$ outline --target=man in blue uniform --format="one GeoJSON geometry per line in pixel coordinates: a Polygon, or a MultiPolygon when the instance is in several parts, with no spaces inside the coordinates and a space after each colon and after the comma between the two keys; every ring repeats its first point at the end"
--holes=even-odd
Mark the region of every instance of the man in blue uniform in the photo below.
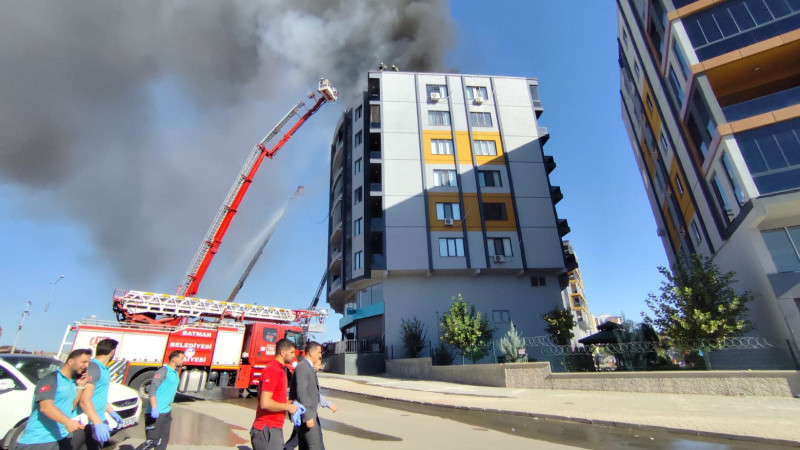
{"type": "Polygon", "coordinates": [[[174,400],[179,383],[178,371],[182,366],[184,358],[184,351],[177,350],[170,353],[168,360],[168,364],[163,366],[155,373],[149,390],[150,396],[145,418],[146,441],[144,449],[166,450],[169,441],[171,422],[171,405],[174,400]]]}
{"type": "Polygon", "coordinates": [[[83,431],[74,433],[72,440],[73,449],[100,450],[104,443],[110,439],[111,428],[105,418],[106,411],[119,425],[122,419],[113,409],[108,400],[109,387],[111,380],[108,365],[114,358],[118,342],[113,339],[103,339],[96,345],[95,358],[90,361],[87,371],[87,383],[80,397],[79,405],[90,421],[83,431]]]}
{"type": "MultiPolygon", "coordinates": [[[[79,349],[73,351],[69,354],[66,362],[60,369],[45,376],[36,384],[31,414],[24,431],[15,446],[15,450],[71,450],[71,442],[70,433],[80,430],[84,428],[80,423],[70,418],[74,413],[79,398],[77,394],[76,378],[85,371],[89,363],[92,353],[91,349],[79,349]]],[[[78,381],[78,385],[85,385],[86,379],[78,381]]]]}

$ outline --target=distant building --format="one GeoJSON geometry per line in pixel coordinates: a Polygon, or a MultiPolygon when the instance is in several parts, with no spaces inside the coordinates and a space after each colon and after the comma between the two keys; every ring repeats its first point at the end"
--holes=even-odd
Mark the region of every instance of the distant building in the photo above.
{"type": "Polygon", "coordinates": [[[544,335],[543,313],[561,304],[559,277],[565,270],[561,239],[569,230],[566,220],[557,218],[554,205],[562,198],[559,186],[551,186],[548,174],[556,167],[552,157],[542,152],[549,133],[537,123],[542,110],[535,79],[523,78],[384,71],[368,73],[368,92],[344,113],[335,131],[331,152],[328,302],[336,312],[345,314],[339,325],[344,339],[355,340],[358,350],[379,350],[385,344],[388,357],[401,357],[400,320],[416,318],[423,322],[432,345],[437,346],[439,319],[449,308],[451,297],[459,293],[496,326],[498,338],[507,331],[511,320],[524,336],[544,335]]]}
{"type": "Polygon", "coordinates": [[[572,312],[575,323],[573,330],[573,337],[572,341],[573,345],[577,345],[578,340],[597,332],[594,317],[589,311],[588,305],[586,300],[582,278],[575,253],[569,241],[568,240],[563,242],[566,263],[569,270],[568,275],[568,284],[562,292],[562,299],[564,308],[572,312]]]}
{"type": "Polygon", "coordinates": [[[622,0],[617,2],[622,105],[622,113],[657,224],[657,230],[671,263],[695,253],[711,256],[722,272],[736,271],[736,291],[750,291],[756,297],[750,306],[751,335],[766,338],[775,348],[749,352],[729,359],[733,365],[743,368],[797,368],[800,360],[800,130],[800,5],[797,1],[745,0],[713,1],[670,0],[622,0]]]}
{"type": "Polygon", "coordinates": [[[601,325],[606,322],[610,322],[618,324],[622,324],[624,321],[623,317],[619,316],[613,316],[608,314],[605,314],[594,317],[595,328],[601,325]]]}

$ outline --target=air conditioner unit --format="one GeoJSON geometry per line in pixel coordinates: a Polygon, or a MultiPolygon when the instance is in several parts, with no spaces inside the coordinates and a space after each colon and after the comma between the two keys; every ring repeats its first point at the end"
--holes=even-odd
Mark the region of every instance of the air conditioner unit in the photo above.
{"type": "Polygon", "coordinates": [[[475,97],[473,101],[475,105],[476,104],[479,105],[483,103],[484,103],[485,99],[481,97],[475,97]]]}
{"type": "Polygon", "coordinates": [[[438,92],[431,92],[430,97],[431,100],[434,101],[439,101],[441,98],[441,94],[438,92]]]}
{"type": "Polygon", "coordinates": [[[505,262],[505,256],[503,255],[494,255],[493,258],[493,262],[496,263],[501,263],[505,262]]]}
{"type": "Polygon", "coordinates": [[[446,218],[445,220],[444,218],[444,225],[447,226],[453,226],[454,224],[454,219],[450,218],[446,218]]]}

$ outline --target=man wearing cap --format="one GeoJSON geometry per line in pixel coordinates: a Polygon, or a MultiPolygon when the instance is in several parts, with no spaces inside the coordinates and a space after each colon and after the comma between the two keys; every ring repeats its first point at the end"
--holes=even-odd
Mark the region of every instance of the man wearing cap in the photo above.
{"type": "Polygon", "coordinates": [[[26,427],[15,446],[15,450],[72,450],[70,434],[84,428],[82,424],[70,418],[74,413],[79,399],[77,387],[85,385],[86,377],[76,382],[76,378],[85,371],[89,363],[92,353],[91,349],[76,349],[69,354],[66,362],[60,369],[45,376],[36,384],[31,414],[27,422],[26,427]]]}

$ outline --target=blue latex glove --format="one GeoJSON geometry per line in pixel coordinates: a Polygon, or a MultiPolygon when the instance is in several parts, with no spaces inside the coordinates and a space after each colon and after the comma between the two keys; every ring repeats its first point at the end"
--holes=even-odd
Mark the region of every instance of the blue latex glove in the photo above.
{"type": "Polygon", "coordinates": [[[107,414],[117,423],[116,427],[121,427],[123,419],[122,418],[116,411],[112,411],[107,414]]]}
{"type": "Polygon", "coordinates": [[[102,421],[101,423],[93,426],[93,436],[96,441],[101,442],[107,442],[110,438],[110,429],[109,425],[102,421]]]}
{"type": "Polygon", "coordinates": [[[156,419],[159,417],[159,413],[158,409],[152,409],[150,413],[150,415],[152,419],[156,419]]]}
{"type": "Polygon", "coordinates": [[[297,427],[301,426],[302,422],[302,415],[306,412],[306,408],[301,404],[297,402],[294,402],[297,407],[297,408],[296,412],[292,414],[292,421],[295,427],[297,427]]]}

